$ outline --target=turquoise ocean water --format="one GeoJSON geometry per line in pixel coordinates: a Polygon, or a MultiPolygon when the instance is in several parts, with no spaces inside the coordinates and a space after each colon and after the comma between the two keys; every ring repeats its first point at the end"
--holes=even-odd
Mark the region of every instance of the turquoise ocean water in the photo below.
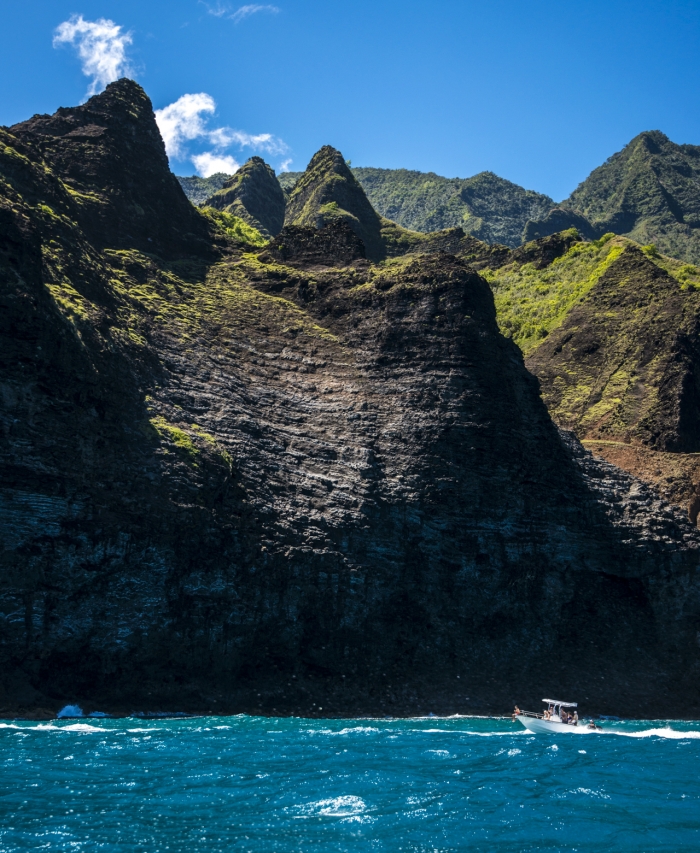
{"type": "Polygon", "coordinates": [[[426,718],[406,720],[320,720],[238,716],[147,720],[132,718],[0,723],[0,851],[138,852],[143,851],[228,851],[330,853],[334,851],[463,851],[695,851],[700,849],[700,723],[664,722],[608,723],[604,734],[531,735],[508,719],[473,718],[426,718]]]}

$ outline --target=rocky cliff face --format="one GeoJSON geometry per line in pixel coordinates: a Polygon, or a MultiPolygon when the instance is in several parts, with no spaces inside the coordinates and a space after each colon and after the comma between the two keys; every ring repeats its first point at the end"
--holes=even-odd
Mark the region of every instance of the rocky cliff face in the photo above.
{"type": "Polygon", "coordinates": [[[204,220],[193,210],[175,176],[170,173],[164,145],[154,121],[151,102],[141,88],[130,80],[122,79],[81,107],[60,109],[53,116],[39,115],[12,128],[12,135],[31,149],[33,154],[51,164],[51,173],[65,184],[74,205],[76,220],[95,246],[116,248],[127,247],[171,256],[208,251],[210,237],[204,220]]]}
{"type": "Polygon", "coordinates": [[[629,442],[635,440],[658,450],[688,452],[700,451],[700,351],[698,347],[699,294],[693,289],[682,291],[678,281],[656,265],[634,245],[629,245],[608,267],[596,284],[527,360],[528,367],[541,379],[544,399],[556,420],[583,438],[613,439],[629,442]]]}
{"type": "Polygon", "coordinates": [[[79,699],[94,707],[333,713],[479,710],[539,699],[550,688],[573,692],[592,707],[659,713],[680,696],[688,713],[700,713],[698,533],[634,478],[597,462],[555,429],[517,347],[499,333],[490,287],[467,262],[444,252],[413,253],[377,267],[365,258],[355,230],[335,220],[320,230],[288,227],[263,251],[228,239],[191,206],[160,224],[145,252],[135,226],[180,197],[154,141],[152,160],[131,164],[130,146],[157,133],[146,97],[134,83],[121,82],[70,114],[78,127],[113,98],[116,116],[135,115],[133,132],[95,135],[89,157],[69,164],[63,141],[46,143],[44,131],[62,116],[3,131],[1,212],[0,463],[0,629],[3,701],[9,708],[79,699]],[[76,192],[104,198],[123,216],[86,218],[76,192]],[[144,169],[162,196],[134,185],[132,168],[144,169]]]}
{"type": "Polygon", "coordinates": [[[345,220],[364,243],[368,257],[376,261],[384,257],[385,251],[381,235],[381,224],[380,219],[339,151],[329,146],[325,146],[314,155],[306,171],[296,184],[290,194],[285,213],[285,224],[319,228],[331,221],[338,219],[345,220]]]}
{"type": "Polygon", "coordinates": [[[221,189],[206,200],[204,204],[241,218],[268,239],[279,234],[284,224],[286,199],[273,170],[261,158],[256,156],[247,161],[237,172],[226,181],[221,189]]]}

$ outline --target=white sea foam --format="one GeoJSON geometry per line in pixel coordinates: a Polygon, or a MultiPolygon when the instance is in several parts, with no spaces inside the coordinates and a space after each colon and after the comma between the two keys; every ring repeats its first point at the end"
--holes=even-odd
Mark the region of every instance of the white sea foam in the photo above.
{"type": "Polygon", "coordinates": [[[583,794],[597,798],[609,800],[612,798],[607,794],[602,791],[581,787],[576,789],[571,793],[578,793],[583,794]]]}
{"type": "Polygon", "coordinates": [[[316,802],[310,803],[302,810],[324,816],[345,818],[358,816],[364,814],[367,809],[365,802],[360,797],[354,796],[347,795],[334,798],[321,800],[316,802]]]}
{"type": "Polygon", "coordinates": [[[700,731],[680,731],[667,727],[663,727],[634,732],[609,730],[604,733],[633,738],[641,738],[658,737],[668,739],[680,740],[693,739],[700,739],[700,731]]]}
{"type": "Polygon", "coordinates": [[[58,712],[56,716],[58,719],[67,718],[82,718],[84,715],[82,709],[77,705],[66,705],[58,712]]]}
{"type": "Polygon", "coordinates": [[[334,730],[326,728],[317,730],[311,729],[306,732],[309,734],[318,734],[334,736],[363,733],[378,733],[381,729],[374,727],[369,727],[358,726],[354,727],[349,727],[338,730],[334,730]]]}

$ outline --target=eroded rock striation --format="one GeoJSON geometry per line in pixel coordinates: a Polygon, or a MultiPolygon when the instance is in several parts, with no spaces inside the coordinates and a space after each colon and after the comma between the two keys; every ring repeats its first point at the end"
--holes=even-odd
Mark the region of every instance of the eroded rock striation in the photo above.
{"type": "Polygon", "coordinates": [[[0,446],[0,641],[2,702],[10,709],[76,700],[115,709],[184,709],[314,714],[467,711],[537,700],[549,689],[571,692],[596,709],[658,714],[681,696],[686,713],[699,714],[699,532],[637,480],[592,458],[554,426],[517,346],[499,333],[490,287],[465,258],[429,247],[375,266],[369,246],[341,216],[316,231],[308,225],[288,227],[264,249],[233,241],[189,204],[182,213],[147,97],[137,85],[123,79],[68,115],[81,128],[100,111],[104,132],[80,137],[80,158],[70,162],[60,114],[1,131],[1,139],[0,446]],[[153,157],[130,161],[137,140],[147,140],[153,157]],[[135,227],[156,217],[165,204],[171,214],[151,230],[135,227]],[[91,196],[90,206],[106,212],[88,218],[78,193],[91,196]],[[136,167],[149,176],[148,185],[133,182],[136,167]]]}

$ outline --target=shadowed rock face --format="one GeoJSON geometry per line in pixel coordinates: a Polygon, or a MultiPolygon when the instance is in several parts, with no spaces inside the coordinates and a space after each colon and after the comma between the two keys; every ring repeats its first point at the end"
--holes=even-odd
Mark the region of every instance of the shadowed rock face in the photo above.
{"type": "MultiPolygon", "coordinates": [[[[303,247],[318,243],[305,231],[295,254],[274,253],[285,234],[258,255],[217,235],[219,249],[173,259],[131,248],[103,249],[107,238],[84,231],[73,196],[39,160],[29,132],[22,142],[3,131],[0,169],[13,180],[1,184],[0,367],[0,536],[0,685],[6,706],[53,704],[76,698],[111,709],[178,708],[336,714],[494,709],[513,701],[538,701],[552,686],[587,698],[596,710],[621,707],[654,714],[682,697],[687,713],[698,713],[698,534],[638,481],[592,459],[555,429],[515,345],[499,335],[490,287],[468,264],[447,253],[414,254],[377,268],[362,258],[319,259],[303,247]]],[[[341,242],[342,222],[325,228],[341,242]]]]}
{"type": "Polygon", "coordinates": [[[285,224],[319,228],[331,221],[338,219],[345,220],[364,243],[368,258],[375,260],[383,258],[385,251],[381,235],[381,223],[379,217],[368,200],[362,188],[345,162],[341,153],[330,146],[325,146],[315,154],[305,172],[291,191],[286,209],[285,224]]]}
{"type": "Polygon", "coordinates": [[[65,182],[71,192],[80,226],[97,246],[114,248],[137,247],[144,251],[176,255],[195,251],[206,252],[211,239],[204,219],[193,210],[174,175],[170,173],[164,145],[155,122],[151,102],[141,87],[129,79],[120,79],[82,106],[59,109],[53,116],[39,115],[10,128],[10,132],[50,164],[53,173],[65,182]]]}
{"type": "Polygon", "coordinates": [[[553,208],[544,219],[536,221],[529,220],[524,229],[522,237],[524,243],[548,237],[568,229],[575,228],[583,239],[592,240],[602,236],[604,230],[593,225],[586,217],[565,208],[553,208]]]}
{"type": "Polygon", "coordinates": [[[220,190],[206,200],[205,205],[236,215],[258,230],[267,238],[276,236],[282,229],[285,217],[285,196],[273,170],[261,158],[256,156],[247,161],[233,176],[228,179],[220,190]]]}
{"type": "Polygon", "coordinates": [[[660,451],[700,452],[700,351],[698,344],[700,301],[695,291],[681,291],[677,281],[649,260],[639,249],[630,244],[610,266],[584,298],[569,313],[565,319],[527,359],[527,365],[540,379],[544,399],[556,421],[573,430],[582,438],[614,439],[628,442],[634,439],[660,451]]]}

